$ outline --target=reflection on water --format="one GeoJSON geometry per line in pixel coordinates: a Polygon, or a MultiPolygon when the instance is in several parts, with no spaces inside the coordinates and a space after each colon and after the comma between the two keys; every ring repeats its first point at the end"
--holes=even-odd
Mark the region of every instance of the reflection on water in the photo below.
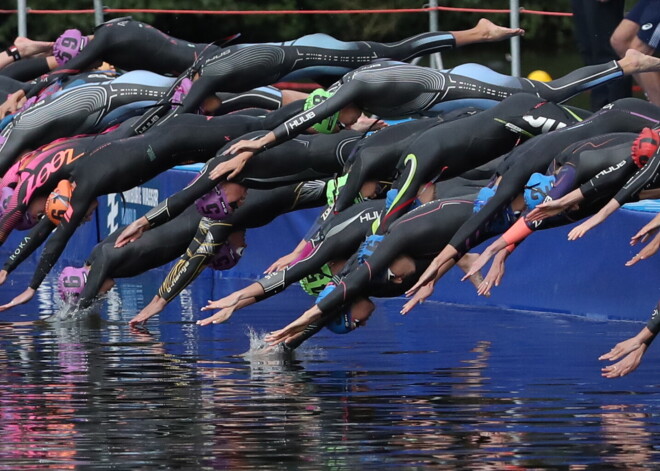
{"type": "Polygon", "coordinates": [[[517,469],[657,469],[660,440],[654,351],[634,375],[614,382],[601,379],[596,357],[616,340],[638,330],[639,324],[593,322],[570,318],[429,304],[405,319],[396,314],[400,301],[383,301],[368,327],[345,337],[323,332],[294,354],[264,352],[262,333],[278,326],[308,302],[298,291],[261,309],[242,311],[231,323],[202,329],[194,324],[207,295],[191,290],[146,329],[130,330],[125,323],[144,300],[142,287],[128,285],[109,295],[99,312],[53,323],[0,324],[0,469],[286,469],[463,469],[486,470],[517,469]]]}

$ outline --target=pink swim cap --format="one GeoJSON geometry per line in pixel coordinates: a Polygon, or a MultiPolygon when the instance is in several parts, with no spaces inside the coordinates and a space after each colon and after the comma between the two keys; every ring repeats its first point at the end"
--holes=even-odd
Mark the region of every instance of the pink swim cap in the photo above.
{"type": "Polygon", "coordinates": [[[77,268],[72,266],[68,266],[63,269],[58,278],[57,288],[61,299],[65,301],[77,300],[82,292],[86,283],[89,270],[88,267],[77,268]]]}
{"type": "Polygon", "coordinates": [[[59,66],[63,65],[78,55],[82,49],[88,44],[88,38],[82,34],[78,29],[69,29],[59,36],[53,47],[53,54],[59,66]]]}

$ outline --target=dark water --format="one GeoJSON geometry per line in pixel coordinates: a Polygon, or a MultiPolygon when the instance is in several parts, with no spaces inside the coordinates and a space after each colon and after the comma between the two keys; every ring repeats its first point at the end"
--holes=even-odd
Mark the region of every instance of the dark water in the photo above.
{"type": "Polygon", "coordinates": [[[405,319],[397,314],[401,300],[383,301],[367,327],[341,337],[324,331],[291,356],[259,354],[261,333],[279,327],[310,304],[298,288],[251,309],[240,312],[227,324],[202,328],[193,324],[207,296],[200,288],[187,291],[157,319],[150,321],[147,330],[132,330],[125,324],[153,288],[146,279],[126,283],[104,303],[101,313],[47,324],[0,324],[0,469],[257,469],[494,469],[659,469],[660,430],[657,355],[652,348],[636,373],[618,381],[600,378],[597,356],[641,328],[636,323],[590,321],[578,318],[460,307],[428,303],[405,319]]]}

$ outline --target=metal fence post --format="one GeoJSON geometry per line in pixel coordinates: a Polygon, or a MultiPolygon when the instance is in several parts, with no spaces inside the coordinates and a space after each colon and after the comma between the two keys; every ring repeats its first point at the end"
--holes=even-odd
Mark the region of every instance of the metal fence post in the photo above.
{"type": "Polygon", "coordinates": [[[17,0],[18,22],[18,36],[27,37],[27,13],[26,0],[17,0]]]}
{"type": "MultiPolygon", "coordinates": [[[[433,9],[429,11],[429,30],[432,32],[438,32],[438,9],[433,9]]],[[[431,67],[438,69],[442,69],[443,67],[442,58],[440,53],[434,53],[430,55],[431,67]]],[[[428,7],[432,8],[436,8],[438,4],[437,0],[430,0],[428,6],[428,7]]]]}
{"type": "Polygon", "coordinates": [[[104,11],[103,13],[104,8],[102,4],[102,0],[93,0],[95,15],[94,14],[95,19],[95,25],[103,24],[104,20],[104,11]]]}
{"type": "MultiPolygon", "coordinates": [[[[510,39],[511,63],[511,75],[517,77],[521,75],[520,41],[520,36],[515,36],[510,39]]],[[[510,0],[510,28],[519,28],[519,0],[510,0]]]]}

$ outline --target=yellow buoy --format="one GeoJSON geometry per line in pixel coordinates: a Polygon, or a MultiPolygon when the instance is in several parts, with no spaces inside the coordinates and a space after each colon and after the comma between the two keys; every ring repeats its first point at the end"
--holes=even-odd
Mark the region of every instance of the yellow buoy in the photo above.
{"type": "Polygon", "coordinates": [[[533,70],[528,76],[529,79],[538,81],[547,82],[551,81],[553,79],[552,78],[546,71],[542,70],[533,70]]]}

